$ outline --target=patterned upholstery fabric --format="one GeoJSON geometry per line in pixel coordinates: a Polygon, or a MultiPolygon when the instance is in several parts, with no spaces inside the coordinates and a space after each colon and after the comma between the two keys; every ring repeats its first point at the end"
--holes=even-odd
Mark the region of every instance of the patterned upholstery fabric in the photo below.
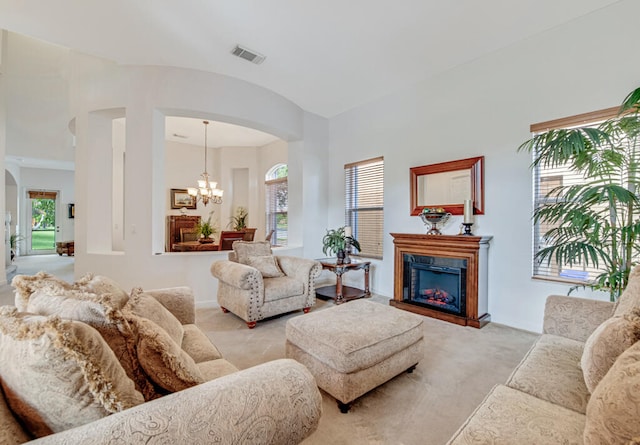
{"type": "Polygon", "coordinates": [[[591,333],[603,322],[612,316],[614,307],[614,303],[603,301],[565,296],[552,295],[547,298],[545,307],[544,318],[543,333],[564,337],[578,341],[585,342],[591,333]]]}
{"type": "Polygon", "coordinates": [[[264,256],[249,256],[246,260],[246,264],[257,269],[262,274],[263,278],[272,278],[281,277],[285,275],[280,269],[273,255],[266,255],[264,256]]]}
{"type": "Polygon", "coordinates": [[[581,365],[587,387],[592,394],[598,384],[621,353],[630,347],[640,339],[640,309],[635,309],[630,313],[624,316],[618,316],[608,319],[594,331],[585,344],[581,365]]]}
{"type": "Polygon", "coordinates": [[[135,390],[133,383],[126,375],[113,353],[96,330],[81,322],[16,312],[16,308],[4,307],[0,312],[0,363],[13,363],[19,358],[20,366],[1,366],[0,379],[9,406],[31,433],[38,437],[61,431],[93,421],[145,402],[142,395],[135,390]]]}
{"type": "Polygon", "coordinates": [[[60,445],[79,444],[86,445],[119,444],[250,444],[271,445],[298,444],[316,430],[321,416],[322,399],[313,377],[304,366],[292,360],[283,359],[250,368],[137,406],[124,412],[111,415],[98,421],[44,438],[41,443],[45,445],[60,445]]]}
{"type": "Polygon", "coordinates": [[[370,367],[415,343],[423,337],[422,318],[411,313],[366,300],[358,300],[332,307],[327,310],[289,319],[286,325],[286,336],[287,340],[315,357],[340,373],[349,373],[370,367]]]}
{"type": "Polygon", "coordinates": [[[509,378],[506,385],[536,397],[581,413],[585,412],[589,396],[580,365],[583,349],[583,343],[561,337],[550,335],[543,335],[533,346],[509,378]]]}
{"type": "Polygon", "coordinates": [[[422,318],[413,314],[366,300],[359,300],[307,315],[295,317],[287,321],[286,330],[286,355],[304,364],[316,378],[318,386],[343,403],[348,403],[416,364],[421,360],[424,348],[423,339],[422,318]]]}
{"type": "Polygon", "coordinates": [[[275,260],[284,277],[267,278],[257,269],[246,264],[249,257],[271,256],[271,245],[267,242],[249,242],[239,241],[234,244],[234,251],[229,253],[230,260],[215,261],[211,266],[211,274],[218,279],[218,290],[217,299],[219,305],[246,321],[250,328],[258,321],[279,314],[311,307],[315,304],[315,278],[321,274],[321,264],[316,261],[297,257],[275,256],[275,260]]]}
{"type": "Polygon", "coordinates": [[[587,409],[586,424],[584,434],[584,443],[588,445],[599,445],[636,444],[640,443],[640,342],[638,342],[621,354],[598,385],[593,393],[587,409]]]}
{"type": "Polygon", "coordinates": [[[501,385],[496,385],[483,402],[454,435],[446,445],[548,445],[552,444],[573,445],[582,445],[582,434],[585,423],[585,416],[569,409],[531,396],[514,389],[501,385]]]}
{"type": "Polygon", "coordinates": [[[634,309],[640,309],[640,266],[636,266],[631,272],[629,277],[629,281],[624,291],[616,303],[614,315],[617,316],[628,314],[634,309]]]}

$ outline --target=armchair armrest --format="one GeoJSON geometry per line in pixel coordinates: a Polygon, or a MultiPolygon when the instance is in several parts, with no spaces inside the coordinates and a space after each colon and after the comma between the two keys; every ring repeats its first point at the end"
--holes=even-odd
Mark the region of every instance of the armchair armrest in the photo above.
{"type": "Polygon", "coordinates": [[[258,270],[250,266],[226,260],[223,260],[212,263],[210,270],[212,275],[220,281],[237,288],[245,290],[250,290],[252,287],[252,282],[262,282],[262,275],[258,270]]]}
{"type": "Polygon", "coordinates": [[[288,276],[296,279],[305,283],[305,293],[313,292],[315,279],[320,275],[322,268],[320,262],[313,260],[304,258],[289,256],[276,256],[279,265],[282,271],[288,276]]]}
{"type": "Polygon", "coordinates": [[[152,296],[157,300],[167,309],[183,324],[195,324],[195,299],[193,291],[190,287],[182,286],[184,287],[176,287],[144,291],[143,293],[152,296]]]}
{"type": "Polygon", "coordinates": [[[603,301],[582,298],[554,295],[547,297],[545,307],[543,329],[543,333],[561,336],[575,340],[585,342],[593,331],[602,323],[613,315],[614,303],[603,301]]]}
{"type": "Polygon", "coordinates": [[[83,444],[90,445],[120,443],[196,443],[203,444],[226,443],[294,444],[300,442],[316,429],[321,415],[321,396],[312,376],[304,366],[291,359],[281,359],[231,374],[185,390],[165,396],[79,427],[42,438],[33,442],[37,444],[83,444]]]}

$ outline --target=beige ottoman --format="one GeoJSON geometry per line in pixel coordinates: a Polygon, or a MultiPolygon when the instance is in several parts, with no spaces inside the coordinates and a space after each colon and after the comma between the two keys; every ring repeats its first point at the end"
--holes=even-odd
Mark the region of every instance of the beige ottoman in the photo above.
{"type": "Polygon", "coordinates": [[[346,413],[354,400],[406,370],[411,373],[423,355],[423,332],[421,316],[367,300],[356,300],[338,306],[289,319],[286,326],[286,356],[292,358],[305,365],[315,377],[318,386],[337,399],[341,412],[346,413]]]}

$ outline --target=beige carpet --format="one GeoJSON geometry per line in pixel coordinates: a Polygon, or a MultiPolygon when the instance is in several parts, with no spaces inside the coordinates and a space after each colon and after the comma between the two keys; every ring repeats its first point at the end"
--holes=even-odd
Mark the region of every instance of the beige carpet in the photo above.
{"type": "MultiPolygon", "coordinates": [[[[495,384],[504,382],[539,335],[492,323],[479,330],[460,326],[425,317],[425,357],[412,374],[404,373],[358,399],[347,414],[340,413],[335,400],[323,392],[323,414],[318,430],[303,443],[306,445],[356,445],[383,444],[388,445],[444,445],[495,384]]],[[[303,316],[301,311],[260,322],[255,329],[249,330],[243,321],[232,314],[223,314],[217,307],[197,310],[197,323],[207,334],[227,359],[242,369],[271,360],[284,357],[285,323],[290,317],[303,316]]],[[[333,306],[332,302],[319,300],[313,311],[333,306]]],[[[374,295],[373,300],[388,305],[388,299],[374,295]]]]}

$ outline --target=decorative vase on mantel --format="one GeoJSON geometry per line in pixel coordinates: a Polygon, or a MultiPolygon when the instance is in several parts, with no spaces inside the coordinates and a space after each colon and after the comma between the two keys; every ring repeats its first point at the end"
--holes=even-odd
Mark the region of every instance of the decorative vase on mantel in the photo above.
{"type": "Polygon", "coordinates": [[[438,225],[444,226],[451,216],[451,213],[445,212],[444,208],[427,208],[425,207],[420,215],[421,218],[424,224],[428,226],[429,230],[427,231],[427,235],[442,235],[441,231],[439,230],[438,225]]]}

